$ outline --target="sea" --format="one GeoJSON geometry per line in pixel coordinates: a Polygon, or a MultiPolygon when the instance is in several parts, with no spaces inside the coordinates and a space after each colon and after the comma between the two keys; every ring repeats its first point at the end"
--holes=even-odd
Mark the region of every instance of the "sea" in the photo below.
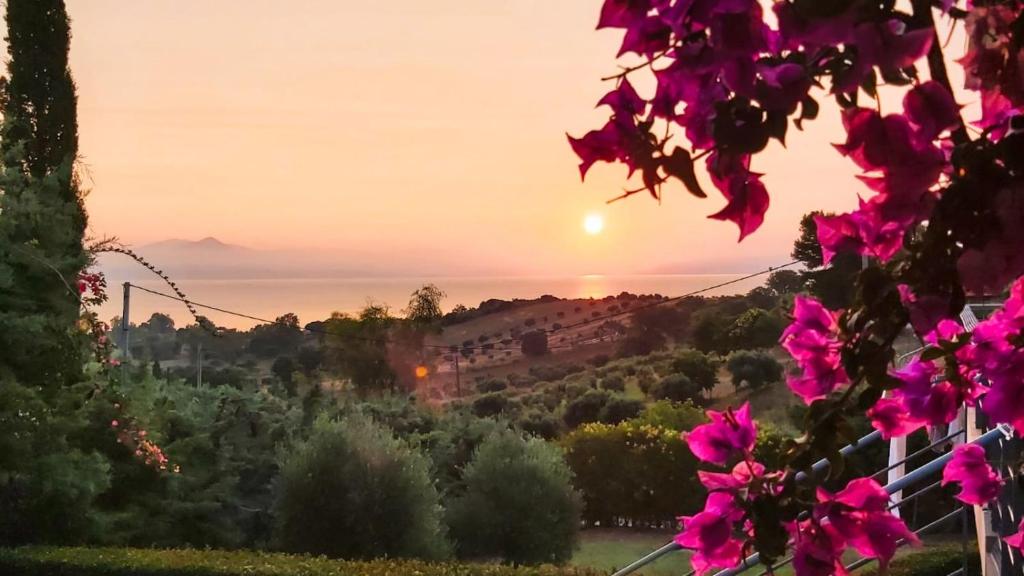
{"type": "MultiPolygon", "coordinates": [[[[398,316],[407,304],[412,292],[426,284],[434,284],[446,294],[441,307],[447,311],[459,304],[472,308],[489,299],[533,299],[547,294],[562,298],[600,298],[625,292],[636,294],[658,294],[669,297],[684,295],[700,291],[705,296],[740,294],[764,283],[765,275],[746,279],[740,274],[657,274],[653,275],[593,275],[562,277],[448,277],[285,279],[179,279],[176,285],[197,307],[200,312],[219,326],[244,330],[261,322],[255,319],[271,320],[287,313],[295,313],[302,323],[329,318],[333,312],[356,313],[369,303],[385,304],[398,316]],[[212,309],[218,308],[238,315],[212,309]]],[[[128,316],[132,323],[141,323],[157,312],[170,316],[180,328],[195,321],[183,303],[136,288],[130,288],[128,316]]],[[[121,284],[108,287],[109,300],[97,310],[101,320],[122,316],[124,298],[121,284]]],[[[135,281],[136,286],[169,295],[173,294],[170,288],[158,280],[135,281]]]]}

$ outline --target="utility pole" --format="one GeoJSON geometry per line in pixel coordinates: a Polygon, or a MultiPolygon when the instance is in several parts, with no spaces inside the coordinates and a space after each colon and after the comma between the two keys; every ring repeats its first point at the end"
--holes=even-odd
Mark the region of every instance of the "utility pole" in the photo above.
{"type": "Polygon", "coordinates": [[[129,357],[129,329],[130,323],[129,319],[130,307],[130,290],[131,284],[128,282],[123,282],[123,308],[121,322],[121,330],[122,336],[121,340],[122,352],[121,364],[122,368],[122,384],[127,384],[127,368],[129,357]]]}
{"type": "Polygon", "coordinates": [[[202,354],[202,344],[203,343],[199,342],[197,348],[197,377],[196,384],[197,388],[202,388],[202,369],[203,365],[202,354]]]}
{"type": "Polygon", "coordinates": [[[461,398],[462,395],[461,390],[460,367],[459,362],[459,357],[460,353],[454,354],[455,363],[456,381],[457,397],[461,398]]]}

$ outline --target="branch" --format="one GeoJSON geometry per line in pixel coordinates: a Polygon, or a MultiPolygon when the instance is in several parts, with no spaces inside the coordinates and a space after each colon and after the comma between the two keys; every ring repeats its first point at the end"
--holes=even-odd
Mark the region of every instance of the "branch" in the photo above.
{"type": "MultiPolygon", "coordinates": [[[[931,78],[947,89],[950,94],[954,94],[949,78],[941,43],[936,26],[932,9],[932,2],[928,0],[912,0],[913,12],[915,19],[925,26],[933,30],[933,40],[927,56],[928,67],[931,78]]],[[[961,145],[971,141],[962,117],[958,114],[959,126],[951,132],[954,144],[961,145]]]]}

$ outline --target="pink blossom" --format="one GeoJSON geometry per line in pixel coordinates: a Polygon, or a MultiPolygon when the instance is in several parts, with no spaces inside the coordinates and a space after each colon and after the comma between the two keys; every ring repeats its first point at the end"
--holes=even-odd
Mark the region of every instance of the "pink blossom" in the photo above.
{"type": "Polygon", "coordinates": [[[731,457],[748,454],[753,450],[756,439],[756,425],[750,415],[750,403],[745,403],[738,411],[729,410],[721,412],[709,410],[707,414],[711,422],[698,426],[683,436],[693,454],[703,461],[720,465],[724,465],[731,457]]]}
{"type": "Polygon", "coordinates": [[[929,81],[919,85],[907,93],[904,98],[904,108],[909,121],[916,126],[921,137],[926,140],[932,140],[944,131],[955,127],[960,124],[959,107],[948,90],[936,81],[929,81]]]}
{"type": "Polygon", "coordinates": [[[839,339],[838,314],[828,310],[818,301],[805,296],[797,296],[794,302],[794,320],[784,331],[781,338],[781,345],[788,351],[802,371],[800,375],[787,377],[787,385],[808,404],[827,395],[850,380],[841,364],[840,352],[842,345],[839,339]]]}
{"type": "Polygon", "coordinates": [[[691,563],[698,574],[702,574],[714,567],[726,568],[737,565],[741,559],[743,542],[734,536],[736,522],[743,513],[736,508],[733,496],[719,492],[710,494],[703,511],[691,517],[682,517],[683,530],[673,538],[677,544],[694,551],[691,563]]]}
{"type": "Polygon", "coordinates": [[[973,444],[963,444],[954,449],[952,458],[943,471],[942,485],[946,485],[954,482],[960,484],[960,492],[955,496],[963,502],[972,505],[982,505],[996,498],[1002,489],[1003,481],[995,470],[988,464],[984,448],[973,444]]]}
{"type": "Polygon", "coordinates": [[[794,541],[796,542],[793,562],[797,574],[801,576],[846,576],[847,572],[843,563],[842,554],[845,548],[845,540],[834,527],[827,523],[819,523],[808,519],[800,522],[795,530],[794,541]]]}
{"type": "Polygon", "coordinates": [[[729,177],[726,187],[721,189],[728,203],[722,210],[708,217],[714,219],[731,221],[737,224],[740,230],[739,241],[758,229],[762,223],[769,206],[769,196],[757,173],[748,172],[729,177]]]}
{"type": "Polygon", "coordinates": [[[815,506],[813,517],[819,521],[827,517],[830,524],[847,543],[862,555],[878,559],[884,567],[892,557],[901,540],[918,544],[918,539],[906,526],[903,521],[888,512],[889,496],[881,485],[869,478],[859,478],[848,483],[846,488],[834,495],[821,488],[817,489],[819,504],[815,506]]]}
{"type": "Polygon", "coordinates": [[[1018,532],[1010,536],[1004,537],[1003,539],[1008,545],[1021,551],[1024,551],[1024,519],[1022,519],[1020,524],[1018,527],[1018,532]]]}
{"type": "Polygon", "coordinates": [[[716,473],[698,470],[698,477],[702,484],[710,491],[722,490],[729,491],[736,491],[748,486],[754,477],[765,476],[765,467],[761,464],[756,462],[750,463],[743,461],[736,464],[730,473],[716,473]]]}
{"type": "Polygon", "coordinates": [[[111,427],[113,427],[115,428],[119,426],[119,421],[115,419],[111,421],[111,427]]]}
{"type": "Polygon", "coordinates": [[[909,313],[912,326],[917,334],[924,335],[933,332],[941,321],[949,318],[950,298],[932,294],[917,295],[907,284],[899,284],[898,289],[902,303],[909,313]]]}

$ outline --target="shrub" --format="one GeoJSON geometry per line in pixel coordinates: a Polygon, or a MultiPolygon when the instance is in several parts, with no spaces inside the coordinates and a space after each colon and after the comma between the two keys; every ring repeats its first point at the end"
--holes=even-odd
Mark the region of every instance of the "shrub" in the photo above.
{"type": "Polygon", "coordinates": [[[640,414],[644,407],[643,401],[635,399],[630,399],[616,394],[605,405],[600,414],[600,421],[609,424],[614,424],[635,418],[640,414]]]}
{"type": "Polygon", "coordinates": [[[604,527],[627,525],[665,528],[675,526],[676,515],[692,513],[703,506],[704,490],[696,480],[697,462],[677,430],[624,422],[616,425],[591,423],[569,433],[562,441],[568,463],[573,472],[575,484],[582,494],[584,502],[584,519],[589,525],[599,524],[604,527]]]}
{"type": "Polygon", "coordinates": [[[731,354],[727,362],[726,366],[732,377],[734,387],[738,390],[744,384],[752,389],[758,389],[766,385],[780,381],[783,375],[783,367],[776,359],[766,352],[741,350],[731,354]]]}
{"type": "Polygon", "coordinates": [[[707,419],[703,411],[690,400],[683,402],[674,402],[666,400],[661,400],[652,403],[646,407],[636,420],[637,424],[666,428],[681,431],[688,431],[701,424],[705,423],[707,419]]]}
{"type": "Polygon", "coordinates": [[[650,394],[651,397],[658,400],[669,400],[678,402],[682,402],[688,400],[698,400],[700,396],[701,391],[700,387],[695,384],[686,375],[680,374],[673,374],[662,379],[651,389],[650,394]]]}
{"type": "Polygon", "coordinates": [[[677,353],[671,365],[673,372],[683,374],[703,390],[710,391],[714,389],[718,382],[717,373],[718,365],[705,354],[697,350],[685,349],[677,353]]]}
{"type": "Polygon", "coordinates": [[[598,354],[589,359],[588,362],[593,366],[598,367],[602,367],[610,361],[610,358],[608,354],[602,354],[598,354]]]}
{"type": "MultiPolygon", "coordinates": [[[[887,572],[888,576],[946,576],[954,573],[963,566],[963,551],[960,545],[942,545],[940,546],[931,546],[896,557],[890,564],[887,572]]],[[[968,565],[970,574],[981,574],[980,568],[977,545],[972,543],[969,547],[968,565]]],[[[879,570],[876,566],[865,570],[864,576],[878,576],[879,570]]]]}
{"type": "Polygon", "coordinates": [[[526,388],[531,386],[536,383],[537,379],[531,376],[527,376],[514,373],[509,373],[506,378],[508,382],[512,387],[519,388],[526,388]]]}
{"type": "Polygon", "coordinates": [[[498,379],[488,379],[477,383],[476,388],[480,393],[499,392],[504,390],[509,386],[505,381],[498,379]]]}
{"type": "Polygon", "coordinates": [[[545,332],[537,330],[526,333],[522,335],[521,344],[521,352],[526,356],[541,356],[547,354],[548,350],[548,338],[545,332]]]}
{"type": "Polygon", "coordinates": [[[645,395],[649,393],[651,389],[657,380],[657,376],[652,368],[646,366],[636,371],[637,384],[640,389],[645,395]]]}
{"type": "Polygon", "coordinates": [[[558,449],[539,439],[526,440],[509,431],[500,431],[486,438],[477,450],[463,477],[466,491],[451,502],[447,516],[458,555],[465,558],[498,558],[516,564],[563,563],[569,560],[577,540],[581,509],[580,498],[571,485],[571,473],[558,449]]]}
{"type": "Polygon", "coordinates": [[[474,400],[472,404],[472,410],[473,414],[479,417],[489,417],[496,416],[509,409],[509,399],[506,394],[499,392],[492,392],[481,396],[474,400]]]}
{"type": "Polygon", "coordinates": [[[277,521],[276,534],[278,542],[284,550],[317,554],[342,558],[407,557],[437,559],[448,555],[449,549],[442,527],[438,493],[431,482],[427,460],[378,425],[362,417],[351,417],[344,421],[318,420],[309,439],[286,453],[283,459],[275,508],[277,521]]]}
{"type": "Polygon", "coordinates": [[[560,422],[552,414],[538,411],[530,411],[518,421],[518,427],[523,431],[529,434],[548,440],[554,439],[558,436],[561,430],[560,422]]]}
{"type": "Polygon", "coordinates": [[[376,560],[367,562],[332,560],[327,558],[245,551],[228,551],[193,549],[67,548],[32,547],[0,550],[0,573],[27,576],[55,576],[60,575],[91,576],[385,576],[411,574],[422,576],[596,576],[595,572],[584,569],[558,568],[547,566],[528,568],[489,565],[429,563],[415,560],[376,560]]]}
{"type": "Polygon", "coordinates": [[[570,429],[575,428],[585,423],[599,421],[601,417],[602,411],[610,399],[610,395],[606,391],[593,390],[589,390],[570,402],[566,407],[563,417],[564,422],[570,429]]]}
{"type": "Polygon", "coordinates": [[[612,391],[623,392],[625,389],[625,381],[622,376],[616,374],[612,374],[601,379],[599,385],[601,389],[612,391]]]}

